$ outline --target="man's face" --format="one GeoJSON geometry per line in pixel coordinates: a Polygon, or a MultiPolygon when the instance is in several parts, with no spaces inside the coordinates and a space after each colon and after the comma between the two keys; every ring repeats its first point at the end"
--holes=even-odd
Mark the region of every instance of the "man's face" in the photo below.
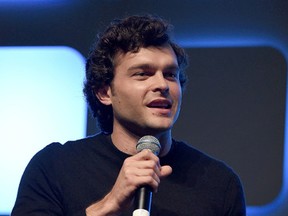
{"type": "Polygon", "coordinates": [[[140,136],[145,135],[148,133],[152,135],[169,131],[178,117],[180,109],[182,97],[182,92],[179,80],[179,70],[176,56],[172,48],[168,46],[156,47],[140,48],[139,52],[135,53],[129,52],[125,54],[120,54],[115,57],[115,73],[114,78],[108,90],[108,94],[113,108],[114,120],[114,128],[119,127],[124,130],[127,130],[140,136]]]}

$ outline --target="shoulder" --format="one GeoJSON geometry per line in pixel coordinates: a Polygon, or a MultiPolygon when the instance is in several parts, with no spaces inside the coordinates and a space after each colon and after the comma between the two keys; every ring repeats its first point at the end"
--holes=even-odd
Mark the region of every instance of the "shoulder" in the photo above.
{"type": "Polygon", "coordinates": [[[76,160],[80,157],[84,157],[96,148],[100,148],[97,146],[103,146],[102,143],[105,142],[105,135],[101,134],[96,134],[96,135],[77,140],[69,141],[63,144],[58,142],[54,142],[46,146],[35,154],[32,158],[30,162],[31,163],[36,162],[34,163],[39,163],[39,165],[43,163],[48,164],[59,162],[63,162],[67,160],[76,160]]]}
{"type": "Polygon", "coordinates": [[[245,199],[241,181],[238,175],[228,164],[205,153],[184,142],[174,141],[173,153],[174,157],[172,161],[173,167],[174,178],[181,182],[181,184],[193,189],[198,190],[207,194],[213,199],[218,199],[219,203],[224,204],[223,210],[226,216],[227,211],[231,211],[231,215],[245,215],[245,199]]]}
{"type": "Polygon", "coordinates": [[[97,142],[104,142],[105,135],[97,134],[97,135],[77,140],[67,142],[63,144],[56,142],[50,144],[45,147],[36,153],[29,162],[25,169],[23,175],[23,179],[37,179],[37,181],[42,182],[46,179],[56,179],[60,176],[64,177],[63,176],[63,172],[64,174],[76,172],[74,171],[83,169],[83,166],[88,166],[95,160],[95,152],[94,148],[99,149],[103,148],[102,143],[97,142]]]}
{"type": "Polygon", "coordinates": [[[51,153],[51,152],[64,150],[67,151],[86,149],[92,148],[93,147],[99,143],[107,142],[105,141],[106,137],[104,134],[100,133],[87,137],[81,139],[73,140],[68,141],[63,144],[58,142],[54,142],[48,145],[41,150],[40,149],[40,153],[42,152],[46,152],[46,151],[51,153]]]}
{"type": "Polygon", "coordinates": [[[202,169],[208,175],[214,176],[214,178],[217,177],[222,180],[224,177],[236,179],[238,179],[238,176],[234,170],[225,162],[212,156],[207,154],[200,150],[195,148],[190,144],[188,144],[185,142],[173,140],[174,148],[174,154],[178,157],[177,161],[181,161],[182,165],[185,164],[189,164],[186,166],[192,166],[190,167],[197,170],[202,169]]]}

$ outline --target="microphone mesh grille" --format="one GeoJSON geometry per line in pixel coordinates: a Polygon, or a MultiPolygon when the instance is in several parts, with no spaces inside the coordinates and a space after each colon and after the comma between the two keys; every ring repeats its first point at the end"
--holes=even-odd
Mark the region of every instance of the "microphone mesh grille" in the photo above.
{"type": "Polygon", "coordinates": [[[153,136],[149,135],[145,136],[142,136],[144,137],[140,138],[136,146],[136,148],[137,152],[141,152],[142,150],[147,149],[151,150],[155,155],[158,155],[160,151],[161,147],[159,140],[153,136]]]}

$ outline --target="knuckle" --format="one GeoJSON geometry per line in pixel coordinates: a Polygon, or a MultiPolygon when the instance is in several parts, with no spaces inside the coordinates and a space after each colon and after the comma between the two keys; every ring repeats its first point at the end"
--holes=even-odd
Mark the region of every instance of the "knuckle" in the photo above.
{"type": "Polygon", "coordinates": [[[156,161],[151,160],[149,163],[149,165],[153,170],[157,169],[158,165],[158,162],[156,161]]]}
{"type": "Polygon", "coordinates": [[[154,185],[155,183],[155,181],[153,177],[151,176],[149,176],[147,180],[147,183],[150,185],[154,185]]]}
{"type": "Polygon", "coordinates": [[[151,151],[147,149],[145,149],[141,152],[143,152],[143,156],[146,157],[148,157],[149,158],[151,154],[151,151]]]}
{"type": "Polygon", "coordinates": [[[152,170],[148,170],[148,176],[152,177],[154,175],[154,171],[152,170]]]}
{"type": "Polygon", "coordinates": [[[129,158],[126,158],[123,163],[123,167],[125,167],[129,165],[130,163],[130,162],[129,158]]]}

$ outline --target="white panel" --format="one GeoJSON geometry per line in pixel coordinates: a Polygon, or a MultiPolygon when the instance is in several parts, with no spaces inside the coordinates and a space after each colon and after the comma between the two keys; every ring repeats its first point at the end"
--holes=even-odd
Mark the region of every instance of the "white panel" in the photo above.
{"type": "Polygon", "coordinates": [[[86,107],[84,97],[82,91],[84,75],[84,59],[78,52],[73,49],[66,47],[2,47],[0,50],[0,98],[1,102],[0,111],[0,200],[0,214],[10,212],[15,200],[19,182],[24,169],[31,158],[36,152],[48,144],[54,141],[64,142],[68,140],[81,138],[85,136],[86,126],[86,107]]]}

